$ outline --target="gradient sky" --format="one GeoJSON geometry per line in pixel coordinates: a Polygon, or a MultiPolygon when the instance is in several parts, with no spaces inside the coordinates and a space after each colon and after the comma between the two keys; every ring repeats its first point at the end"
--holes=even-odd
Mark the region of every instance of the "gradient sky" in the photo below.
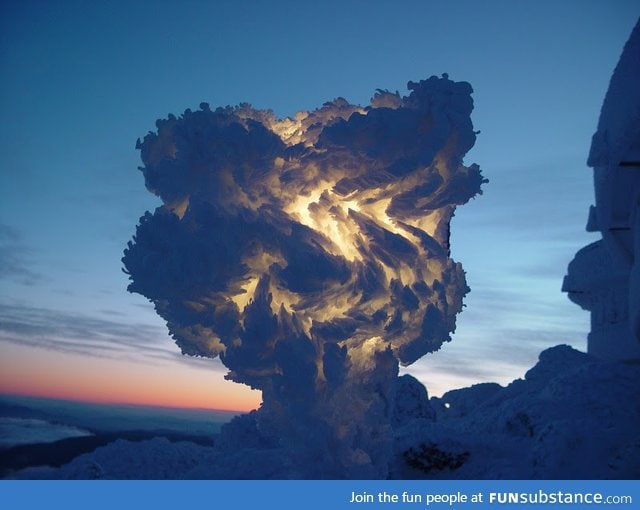
{"type": "Polygon", "coordinates": [[[155,128],[155,119],[209,102],[212,107],[247,102],[258,108],[271,108],[280,117],[315,108],[339,95],[354,103],[367,104],[376,87],[406,93],[406,82],[448,72],[452,80],[470,82],[475,91],[474,127],[482,132],[464,163],[478,163],[489,180],[483,196],[458,209],[452,224],[452,254],[464,265],[471,290],[452,342],[408,369],[426,384],[431,394],[482,381],[508,382],[523,375],[543,349],[563,342],[585,350],[589,316],[559,292],[566,266],[577,249],[597,238],[584,232],[588,206],[593,202],[591,172],[584,164],[611,73],[640,12],[638,1],[334,1],[314,2],[184,1],[42,2],[14,0],[0,5],[0,392],[46,395],[87,400],[241,409],[253,408],[260,400],[258,394],[222,378],[226,370],[218,361],[184,358],[168,336],[163,322],[142,296],[128,294],[120,258],[140,216],[161,202],[145,190],[135,140],[155,128]]]}

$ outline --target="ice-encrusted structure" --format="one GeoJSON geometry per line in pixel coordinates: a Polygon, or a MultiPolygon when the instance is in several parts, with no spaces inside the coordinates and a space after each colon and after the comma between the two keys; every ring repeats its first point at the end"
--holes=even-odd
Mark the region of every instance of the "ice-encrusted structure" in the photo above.
{"type": "Polygon", "coordinates": [[[588,163],[594,169],[595,205],[590,208],[587,231],[602,233],[602,239],[581,249],[570,264],[562,289],[569,294],[570,299],[591,312],[591,331],[588,338],[588,352],[603,359],[640,360],[640,85],[640,22],[633,30],[612,77],[602,108],[597,130],[593,137],[588,163]]]}
{"type": "Polygon", "coordinates": [[[138,141],[147,188],[161,198],[164,205],[142,217],[134,239],[125,251],[123,262],[131,280],[129,290],[150,298],[185,355],[219,357],[230,370],[227,378],[262,391],[263,403],[259,411],[229,426],[221,439],[229,455],[246,445],[242,427],[254,429],[254,438],[281,449],[280,461],[292,465],[287,477],[326,478],[386,478],[392,451],[393,404],[398,384],[398,363],[409,364],[448,341],[467,290],[463,268],[449,257],[449,224],[456,207],[478,194],[484,180],[477,165],[464,166],[461,159],[476,141],[470,117],[473,106],[470,85],[443,77],[408,83],[408,96],[378,90],[368,107],[355,106],[340,98],[315,110],[284,119],[246,105],[211,110],[208,105],[157,122],[157,129],[138,141]]]}

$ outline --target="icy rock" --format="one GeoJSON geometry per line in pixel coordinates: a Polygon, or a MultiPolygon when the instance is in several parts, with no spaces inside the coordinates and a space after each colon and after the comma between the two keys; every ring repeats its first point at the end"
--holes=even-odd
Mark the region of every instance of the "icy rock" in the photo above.
{"type": "Polygon", "coordinates": [[[497,394],[502,387],[496,383],[479,383],[467,388],[452,390],[446,393],[440,398],[436,398],[432,399],[434,405],[440,412],[444,412],[449,416],[457,415],[458,416],[464,416],[474,409],[474,407],[497,394]]]}
{"type": "Polygon", "coordinates": [[[560,374],[572,371],[584,364],[594,363],[593,357],[592,357],[567,345],[558,345],[540,353],[539,358],[539,362],[525,374],[525,380],[535,384],[543,384],[560,374]]]}
{"type": "Polygon", "coordinates": [[[640,478],[640,462],[638,456],[640,441],[640,365],[620,362],[606,362],[562,345],[544,351],[535,367],[528,371],[524,380],[517,380],[505,388],[494,385],[480,385],[447,393],[440,401],[451,401],[451,407],[439,406],[436,421],[422,422],[419,429],[407,425],[397,431],[393,476],[400,478],[429,477],[433,478],[530,479],[577,479],[640,478]],[[449,463],[443,463],[443,470],[437,469],[438,462],[428,462],[429,451],[438,459],[454,459],[449,463]],[[426,471],[415,466],[429,467],[426,471]]]}
{"type": "Polygon", "coordinates": [[[434,420],[436,416],[434,409],[430,405],[426,388],[419,381],[409,374],[405,374],[397,379],[396,386],[393,411],[391,420],[392,426],[397,427],[401,426],[412,420],[421,419],[434,420]]]}

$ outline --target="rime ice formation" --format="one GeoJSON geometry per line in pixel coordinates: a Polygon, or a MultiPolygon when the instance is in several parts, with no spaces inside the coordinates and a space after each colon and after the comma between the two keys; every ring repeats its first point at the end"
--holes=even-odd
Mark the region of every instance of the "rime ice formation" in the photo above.
{"type": "Polygon", "coordinates": [[[581,249],[570,264],[563,286],[571,299],[583,308],[591,311],[591,331],[588,338],[588,352],[605,359],[640,360],[640,86],[640,22],[632,32],[613,75],[602,108],[597,130],[593,137],[588,163],[594,169],[595,205],[590,208],[587,230],[602,232],[602,239],[581,249]]]}
{"type": "MultiPolygon", "coordinates": [[[[281,120],[268,111],[256,110],[247,105],[212,110],[207,106],[156,122],[157,129],[138,141],[147,188],[162,199],[163,205],[142,217],[122,260],[131,280],[129,290],[150,298],[184,354],[220,358],[229,369],[228,379],[262,390],[263,404],[249,421],[266,443],[277,442],[291,477],[385,478],[392,453],[392,411],[399,363],[409,364],[448,341],[467,290],[463,268],[449,257],[449,224],[456,207],[478,194],[484,180],[477,165],[464,166],[461,159],[476,141],[470,117],[473,106],[470,84],[451,81],[445,76],[408,84],[409,96],[378,90],[368,107],[355,106],[339,98],[314,111],[281,120]]],[[[246,438],[233,442],[230,428],[222,437],[237,449],[246,438]]]]}

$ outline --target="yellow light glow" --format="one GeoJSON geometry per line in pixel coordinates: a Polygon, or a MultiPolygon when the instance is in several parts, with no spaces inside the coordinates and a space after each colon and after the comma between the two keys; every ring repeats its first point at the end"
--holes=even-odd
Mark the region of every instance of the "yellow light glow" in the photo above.
{"type": "Polygon", "coordinates": [[[270,292],[272,296],[271,308],[274,314],[278,313],[283,306],[287,312],[292,313],[295,309],[296,305],[300,302],[301,297],[297,294],[287,289],[272,285],[270,288],[270,292]]]}
{"type": "Polygon", "coordinates": [[[248,280],[245,284],[241,286],[241,293],[235,295],[230,298],[236,305],[241,312],[246,306],[253,298],[259,280],[256,276],[248,280]]]}
{"type": "Polygon", "coordinates": [[[180,219],[182,219],[188,207],[190,201],[188,196],[182,200],[174,203],[167,206],[180,219]]]}
{"type": "Polygon", "coordinates": [[[301,195],[294,201],[284,209],[285,212],[303,224],[312,228],[315,226],[309,208],[312,204],[316,204],[325,189],[323,188],[318,188],[306,195],[301,195]]]}

